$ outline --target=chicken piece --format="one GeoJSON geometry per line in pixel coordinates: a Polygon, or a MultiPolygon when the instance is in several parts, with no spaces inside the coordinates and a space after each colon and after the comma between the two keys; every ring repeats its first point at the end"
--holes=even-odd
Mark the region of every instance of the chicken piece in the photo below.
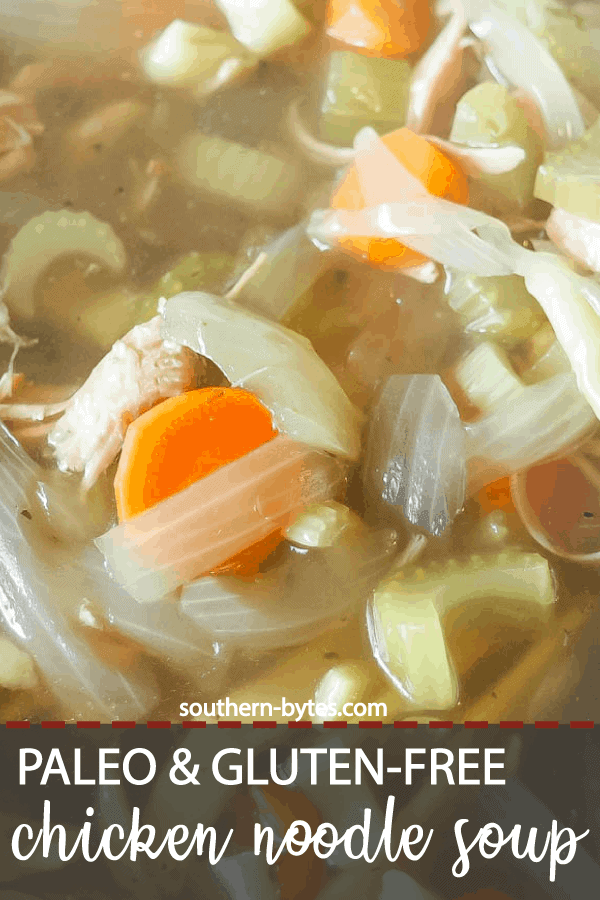
{"type": "Polygon", "coordinates": [[[5,90],[0,90],[0,181],[10,178],[21,170],[31,168],[35,161],[32,136],[42,134],[43,126],[39,121],[33,105],[17,95],[5,90]]]}
{"type": "Polygon", "coordinates": [[[157,316],[147,322],[134,328],[114,344],[109,352],[94,369],[84,384],[72,397],[63,416],[57,422],[50,433],[48,440],[54,451],[59,468],[64,471],[84,472],[82,484],[86,490],[92,487],[99,476],[112,462],[120,451],[128,424],[161,400],[178,395],[193,385],[196,373],[194,354],[188,349],[169,341],[163,341],[160,330],[162,318],[157,316]]]}

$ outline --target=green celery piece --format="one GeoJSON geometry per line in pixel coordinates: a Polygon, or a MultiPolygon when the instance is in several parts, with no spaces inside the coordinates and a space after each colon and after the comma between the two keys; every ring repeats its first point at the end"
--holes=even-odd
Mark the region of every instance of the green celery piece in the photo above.
{"type": "Polygon", "coordinates": [[[374,654],[379,666],[415,711],[451,709],[458,700],[458,684],[455,667],[444,634],[443,620],[453,609],[473,607],[473,620],[482,611],[493,617],[506,617],[525,627],[543,625],[550,617],[556,597],[553,577],[547,561],[541,555],[508,549],[499,553],[472,556],[464,561],[451,559],[439,564],[393,570],[376,589],[369,612],[369,633],[374,654]]]}
{"type": "Polygon", "coordinates": [[[296,201],[300,188],[300,169],[293,163],[260,150],[215,136],[196,134],[187,138],[179,148],[178,159],[181,175],[188,184],[218,200],[229,202],[244,209],[266,213],[279,214],[296,201]]]}
{"type": "Polygon", "coordinates": [[[132,328],[152,318],[157,312],[158,301],[162,297],[168,298],[183,291],[194,290],[221,291],[233,269],[234,257],[228,254],[192,252],[184,257],[171,269],[145,290],[118,289],[108,293],[102,292],[72,306],[64,312],[68,323],[82,337],[106,351],[132,328]]]}
{"type": "Polygon", "coordinates": [[[497,146],[516,145],[525,151],[526,157],[513,171],[498,175],[479,175],[477,181],[482,185],[494,206],[500,211],[524,210],[532,200],[536,172],[543,155],[542,142],[527,122],[524,112],[503,85],[489,83],[483,83],[468,91],[458,103],[450,137],[451,141],[472,146],[497,146]]]}
{"type": "Polygon", "coordinates": [[[521,342],[533,336],[546,323],[546,318],[539,304],[526,289],[524,279],[518,275],[490,277],[484,277],[452,271],[447,297],[450,307],[461,316],[467,333],[476,334],[495,340],[506,349],[512,349],[521,342]]]}
{"type": "Polygon", "coordinates": [[[538,170],[534,190],[535,196],[574,215],[578,215],[596,222],[600,222],[600,117],[578,141],[572,142],[560,151],[546,154],[544,159],[538,170]]]}
{"type": "Polygon", "coordinates": [[[329,56],[324,95],[321,106],[320,133],[323,139],[338,145],[351,145],[355,135],[362,127],[371,126],[383,134],[403,126],[405,122],[411,73],[411,67],[406,61],[366,57],[351,51],[333,51],[329,56]]]}

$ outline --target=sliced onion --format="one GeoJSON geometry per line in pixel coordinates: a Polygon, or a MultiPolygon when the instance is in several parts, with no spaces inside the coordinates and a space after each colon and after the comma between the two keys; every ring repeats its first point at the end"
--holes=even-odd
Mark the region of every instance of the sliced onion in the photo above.
{"type": "Polygon", "coordinates": [[[467,24],[464,14],[453,9],[451,17],[442,31],[418,62],[414,69],[410,85],[407,116],[407,127],[416,132],[421,133],[431,128],[436,109],[441,99],[446,99],[448,88],[459,80],[463,51],[461,43],[467,24]]]}
{"type": "Polygon", "coordinates": [[[465,436],[457,408],[438,375],[397,376],[387,379],[371,420],[363,476],[366,493],[376,508],[437,535],[443,532],[463,506],[465,495],[465,436]]]}
{"type": "Polygon", "coordinates": [[[184,588],[181,599],[182,613],[191,619],[195,627],[216,641],[252,652],[264,652],[305,642],[317,636],[364,603],[391,560],[396,546],[394,532],[370,531],[364,527],[350,536],[341,533],[333,546],[317,549],[292,551],[291,559],[269,576],[250,583],[234,578],[222,576],[203,578],[184,588]]]}
{"type": "Polygon", "coordinates": [[[355,153],[353,148],[334,146],[316,139],[307,129],[302,120],[299,110],[299,101],[295,100],[290,104],[288,114],[288,125],[291,135],[310,160],[318,164],[340,168],[347,165],[354,161],[355,153]]]}
{"type": "Polygon", "coordinates": [[[1,532],[0,579],[1,586],[0,617],[14,642],[31,656],[68,716],[87,718],[100,716],[105,720],[120,718],[133,719],[143,716],[159,698],[150,672],[126,674],[110,668],[97,659],[85,641],[76,634],[70,620],[88,587],[86,568],[71,556],[61,561],[57,548],[47,560],[33,550],[34,532],[27,538],[21,530],[28,521],[20,515],[22,510],[28,510],[36,480],[41,480],[41,472],[0,424],[0,526],[1,532]]]}
{"type": "Polygon", "coordinates": [[[180,585],[209,571],[278,529],[287,525],[291,516],[304,506],[331,498],[340,485],[343,475],[342,464],[323,453],[302,446],[284,437],[279,436],[240,459],[222,467],[129,521],[114,528],[96,541],[119,583],[139,601],[149,602],[160,599],[180,585]]]}
{"type": "Polygon", "coordinates": [[[541,460],[555,456],[576,445],[598,424],[593,411],[578,389],[574,374],[566,373],[526,387],[508,402],[497,407],[486,417],[466,426],[469,463],[469,490],[474,492],[484,485],[500,477],[528,468],[541,460]]]}
{"type": "Polygon", "coordinates": [[[117,274],[122,272],[126,263],[126,255],[124,246],[111,227],[87,212],[75,213],[71,210],[47,211],[28,221],[13,239],[3,259],[2,274],[7,303],[10,309],[25,317],[32,318],[35,314],[34,293],[37,281],[52,262],[65,255],[80,255],[90,257],[117,274]]]}
{"type": "Polygon", "coordinates": [[[277,428],[294,440],[352,459],[358,458],[360,451],[360,415],[348,399],[332,373],[317,355],[307,339],[254,313],[205,293],[180,293],[167,301],[163,309],[164,335],[177,343],[187,346],[216,363],[233,385],[244,387],[257,395],[271,412],[277,428]]]}
{"type": "Polygon", "coordinates": [[[518,257],[518,274],[524,275],[527,289],[541,305],[553,328],[557,338],[566,354],[576,376],[579,389],[599,418],[600,416],[600,287],[589,278],[585,278],[572,271],[564,261],[551,254],[522,252],[518,257]]]}
{"type": "Polygon", "coordinates": [[[477,147],[463,146],[455,142],[445,140],[432,135],[425,135],[426,139],[440,148],[447,157],[456,161],[464,173],[474,177],[484,174],[498,175],[513,171],[525,158],[526,154],[524,148],[514,145],[509,145],[494,147],[477,147]]]}
{"type": "Polygon", "coordinates": [[[557,247],[570,257],[589,269],[596,272],[600,272],[600,223],[589,220],[561,209],[554,208],[548,220],[546,227],[547,234],[557,247]]]}
{"type": "Polygon", "coordinates": [[[461,4],[473,32],[488,48],[495,65],[511,85],[524,90],[533,96],[544,119],[550,147],[554,150],[583,135],[585,128],[576,98],[570,85],[559,66],[541,41],[516,18],[487,0],[461,0],[461,4]]]}
{"type": "Polygon", "coordinates": [[[542,523],[542,511],[532,499],[527,487],[531,478],[547,480],[548,474],[544,466],[532,468],[514,475],[511,480],[511,493],[517,512],[531,535],[543,548],[564,559],[584,565],[600,566],[600,544],[598,530],[598,513],[600,498],[600,473],[597,461],[587,456],[583,447],[580,452],[558,463],[553,473],[552,487],[545,503],[544,517],[546,525],[542,523]],[[574,539],[578,537],[582,544],[581,549],[573,549],[574,539]]]}

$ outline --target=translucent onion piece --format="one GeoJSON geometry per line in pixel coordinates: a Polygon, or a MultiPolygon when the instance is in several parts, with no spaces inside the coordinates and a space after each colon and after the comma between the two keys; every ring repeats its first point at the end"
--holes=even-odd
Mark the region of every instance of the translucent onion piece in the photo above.
{"type": "Polygon", "coordinates": [[[542,42],[526,27],[515,18],[486,0],[461,0],[470,28],[488,49],[495,65],[512,86],[526,90],[535,100],[543,116],[551,149],[556,149],[583,134],[585,126],[574,93],[558,64],[552,57],[542,42]]]}
{"type": "Polygon", "coordinates": [[[182,612],[191,619],[197,629],[209,635],[211,639],[252,652],[264,652],[308,641],[334,625],[365,601],[390,562],[396,546],[394,532],[371,531],[363,527],[351,536],[342,533],[332,547],[308,551],[296,551],[288,561],[273,573],[252,583],[225,576],[203,578],[184,588],[181,600],[182,612]]]}
{"type": "Polygon", "coordinates": [[[600,497],[600,475],[597,462],[587,457],[583,451],[560,462],[555,472],[551,491],[544,505],[544,525],[542,521],[542,511],[535,502],[535,509],[527,486],[531,478],[535,478],[539,486],[540,479],[548,476],[544,466],[515,474],[511,480],[511,495],[520,518],[535,541],[556,556],[584,565],[600,566],[600,553],[598,535],[598,513],[600,497]]]}
{"type": "Polygon", "coordinates": [[[140,62],[145,73],[153,83],[188,89],[196,97],[204,96],[228,84],[257,65],[258,59],[230,35],[201,26],[175,19],[140,52],[140,62]]]}
{"type": "Polygon", "coordinates": [[[331,255],[319,249],[307,238],[304,225],[298,225],[282,233],[264,249],[248,271],[248,278],[243,273],[238,284],[243,281],[243,285],[233,287],[228,297],[235,292],[235,299],[245,306],[249,306],[258,313],[276,321],[281,321],[292,312],[295,305],[317,280],[331,266],[331,255]]]}
{"type": "Polygon", "coordinates": [[[282,48],[290,46],[305,37],[310,31],[310,25],[290,0],[216,0],[217,5],[226,17],[232,32],[236,39],[250,50],[262,56],[268,55],[282,48]]]}
{"type": "Polygon", "coordinates": [[[270,411],[278,429],[295,440],[352,459],[358,458],[360,451],[360,414],[348,399],[332,373],[314,351],[309,341],[296,333],[242,308],[205,293],[181,293],[165,303],[163,310],[163,334],[176,342],[187,346],[216,363],[233,385],[246,388],[256,394],[270,411]]]}
{"type": "Polygon", "coordinates": [[[574,374],[567,373],[556,376],[539,383],[527,386],[509,402],[496,407],[491,414],[471,424],[466,425],[470,492],[497,478],[527,468],[544,459],[555,456],[583,439],[597,423],[593,410],[578,390],[574,374]]]}
{"type": "Polygon", "coordinates": [[[132,673],[128,675],[111,669],[96,658],[85,641],[74,632],[69,617],[86,594],[86,569],[70,558],[61,564],[56,549],[48,561],[39,557],[21,530],[21,522],[28,523],[20,514],[21,509],[27,510],[35,480],[41,480],[41,472],[4,428],[0,425],[0,467],[2,487],[0,493],[0,617],[14,642],[32,656],[43,676],[70,717],[88,718],[100,715],[105,721],[118,718],[133,719],[143,716],[157,699],[155,686],[148,672],[142,678],[132,673]]]}
{"type": "Polygon", "coordinates": [[[517,258],[520,268],[517,273],[524,276],[527,289],[539,302],[547,316],[576,376],[578,388],[591,406],[596,416],[600,418],[600,287],[591,280],[575,273],[560,259],[553,255],[544,253],[528,253],[524,251],[517,258]]]}
{"type": "Polygon", "coordinates": [[[382,670],[416,711],[451,709],[458,701],[458,683],[455,669],[444,638],[443,617],[453,609],[474,604],[474,616],[481,611],[481,603],[485,601],[484,610],[489,614],[491,597],[494,615],[503,614],[521,625],[539,625],[547,620],[555,600],[555,592],[552,574],[545,559],[537,554],[513,551],[481,557],[475,556],[464,562],[454,560],[426,569],[405,570],[386,579],[375,593],[368,617],[369,634],[374,655],[382,670]]]}
{"type": "Polygon", "coordinates": [[[497,147],[474,147],[462,146],[455,142],[447,141],[432,135],[425,135],[426,139],[440,148],[446,156],[457,162],[465,174],[475,177],[482,174],[497,175],[509,173],[519,166],[525,160],[526,154],[524,148],[514,145],[508,145],[497,147]]]}
{"type": "Polygon", "coordinates": [[[39,278],[52,262],[65,255],[74,255],[90,257],[116,274],[120,274],[124,269],[126,262],[125,248],[111,227],[87,212],[75,213],[70,210],[45,212],[26,223],[13,239],[4,257],[1,272],[8,306],[21,316],[31,318],[35,315],[34,297],[36,284],[39,278]]]}
{"type": "Polygon", "coordinates": [[[96,541],[118,581],[136,600],[148,602],[159,599],[180,585],[209,571],[289,522],[290,516],[306,505],[330,498],[339,487],[343,476],[343,466],[333,458],[279,436],[236,461],[222,467],[129,521],[114,528],[96,541]]]}
{"type": "Polygon", "coordinates": [[[423,133],[431,128],[436,110],[440,101],[446,98],[448,87],[456,83],[460,77],[463,50],[461,43],[467,24],[463,13],[454,12],[439,35],[423,55],[415,67],[410,84],[406,126],[417,133],[423,133]]]}
{"type": "Polygon", "coordinates": [[[363,473],[366,495],[381,510],[437,535],[443,532],[463,506],[465,495],[465,436],[457,408],[438,375],[397,376],[387,379],[371,420],[363,473]]]}
{"type": "Polygon", "coordinates": [[[299,110],[299,101],[295,100],[290,105],[288,113],[288,126],[291,134],[300,148],[311,161],[321,165],[330,166],[339,168],[349,164],[354,160],[355,152],[353,148],[335,146],[319,140],[310,133],[303,122],[299,110]]]}
{"type": "Polygon", "coordinates": [[[0,687],[12,690],[32,689],[36,687],[38,680],[33,661],[29,655],[6,638],[0,636],[0,687]]]}
{"type": "Polygon", "coordinates": [[[557,247],[573,259],[595,272],[600,272],[600,223],[569,213],[561,209],[554,209],[549,218],[546,225],[547,234],[557,247]]]}
{"type": "Polygon", "coordinates": [[[146,648],[151,654],[161,656],[174,666],[189,665],[194,662],[201,664],[208,671],[216,666],[223,670],[227,663],[222,649],[214,646],[205,633],[198,631],[183,613],[176,597],[168,597],[159,602],[140,604],[107,574],[102,555],[93,547],[85,551],[83,557],[89,578],[91,595],[111,626],[146,648]]]}
{"type": "Polygon", "coordinates": [[[499,241],[510,239],[510,233],[505,225],[497,219],[467,207],[434,197],[401,164],[372,129],[364,128],[356,137],[356,167],[367,208],[356,212],[341,210],[317,210],[311,217],[307,231],[311,239],[330,246],[344,236],[396,238],[405,245],[440,263],[472,274],[487,275],[504,275],[512,273],[513,260],[499,241]],[[472,232],[484,227],[491,232],[501,232],[497,247],[472,232]]]}

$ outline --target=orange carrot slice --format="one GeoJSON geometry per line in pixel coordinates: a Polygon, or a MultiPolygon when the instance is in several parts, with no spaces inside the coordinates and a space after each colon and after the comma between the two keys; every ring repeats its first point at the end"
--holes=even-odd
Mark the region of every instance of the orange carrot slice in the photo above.
{"type": "Polygon", "coordinates": [[[477,499],[484,513],[490,513],[498,509],[508,513],[515,512],[510,489],[510,477],[504,477],[485,486],[477,495],[477,499]]]}
{"type": "MultiPolygon", "coordinates": [[[[240,458],[275,437],[277,432],[273,427],[270,413],[252,393],[238,388],[202,388],[165,400],[133,421],[127,431],[114,483],[117,506],[120,522],[132,518],[228,463],[240,458]]],[[[282,540],[281,532],[275,532],[219,567],[219,571],[232,571],[246,575],[256,574],[260,564],[282,540]]]]}
{"type": "Polygon", "coordinates": [[[366,55],[390,58],[400,58],[413,53],[421,47],[427,35],[430,24],[430,12],[428,3],[422,0],[352,0],[328,0],[326,33],[336,43],[351,47],[357,52],[366,55]]]}
{"type": "MultiPolygon", "coordinates": [[[[465,205],[469,198],[467,177],[439,149],[419,135],[406,128],[402,128],[382,137],[382,141],[411,174],[417,178],[432,195],[465,205]]],[[[351,255],[378,268],[396,270],[421,264],[427,260],[423,255],[408,248],[395,239],[373,239],[361,237],[352,237],[339,240],[340,246],[351,255]]],[[[359,178],[355,167],[351,166],[334,193],[330,203],[333,208],[356,211],[364,208],[366,204],[361,191],[359,178]]]]}

